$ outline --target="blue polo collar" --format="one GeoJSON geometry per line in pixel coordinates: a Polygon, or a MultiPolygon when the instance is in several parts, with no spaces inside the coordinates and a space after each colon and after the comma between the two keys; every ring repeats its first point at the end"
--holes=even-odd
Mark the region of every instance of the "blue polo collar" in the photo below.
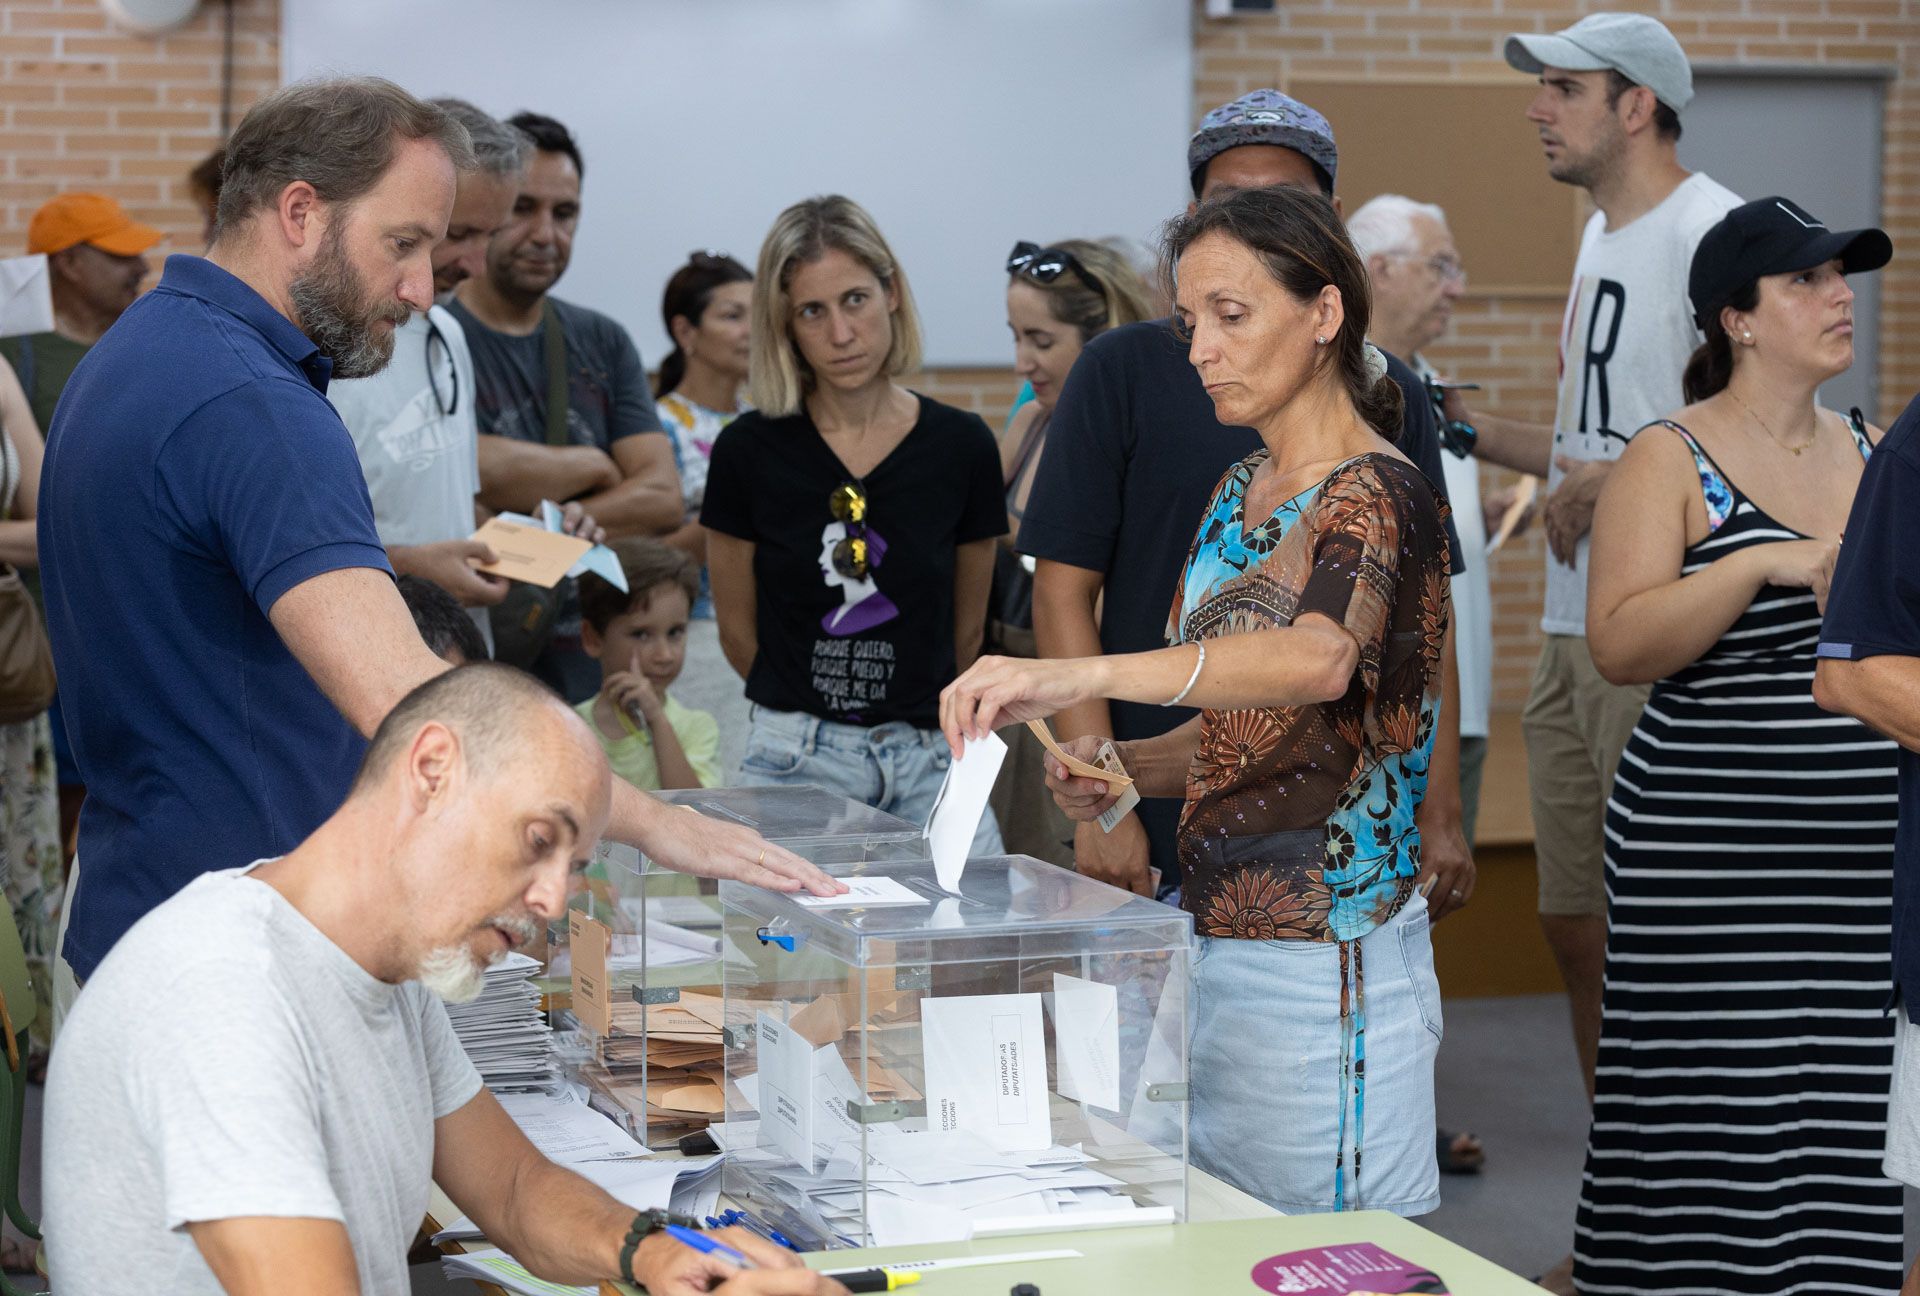
{"type": "Polygon", "coordinates": [[[331,359],[320,354],[317,345],[246,282],[206,258],[187,254],[177,254],[167,257],[159,288],[198,298],[231,313],[259,333],[322,394],[326,391],[333,367],[331,359]]]}

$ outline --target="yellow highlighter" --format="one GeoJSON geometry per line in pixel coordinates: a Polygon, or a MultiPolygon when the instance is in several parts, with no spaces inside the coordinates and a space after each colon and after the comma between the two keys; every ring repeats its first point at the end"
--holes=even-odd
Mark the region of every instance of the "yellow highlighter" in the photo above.
{"type": "Polygon", "coordinates": [[[838,1279],[851,1293],[892,1292],[918,1283],[922,1277],[919,1273],[894,1271],[882,1267],[856,1273],[839,1275],[838,1279]]]}

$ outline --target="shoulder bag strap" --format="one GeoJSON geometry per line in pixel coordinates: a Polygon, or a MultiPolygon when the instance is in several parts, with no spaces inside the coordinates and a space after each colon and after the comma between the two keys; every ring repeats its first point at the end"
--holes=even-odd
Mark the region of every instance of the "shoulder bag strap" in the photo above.
{"type": "Polygon", "coordinates": [[[560,321],[550,301],[543,299],[542,310],[547,383],[546,440],[549,445],[560,446],[568,444],[568,365],[566,343],[560,321]]]}

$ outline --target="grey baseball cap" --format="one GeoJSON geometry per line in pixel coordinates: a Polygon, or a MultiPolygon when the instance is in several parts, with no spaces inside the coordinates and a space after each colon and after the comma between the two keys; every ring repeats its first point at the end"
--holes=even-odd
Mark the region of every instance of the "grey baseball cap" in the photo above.
{"type": "Polygon", "coordinates": [[[1683,49],[1671,32],[1658,20],[1640,14],[1607,12],[1589,15],[1571,27],[1550,35],[1512,34],[1507,38],[1504,51],[1507,62],[1518,71],[1537,75],[1548,66],[1573,71],[1615,70],[1632,82],[1650,88],[1658,101],[1679,113],[1693,98],[1691,66],[1683,49]]]}
{"type": "Polygon", "coordinates": [[[1321,172],[1326,190],[1332,192],[1338,159],[1331,125],[1321,113],[1275,89],[1257,89],[1207,113],[1189,142],[1188,166],[1194,192],[1200,193],[1202,172],[1211,159],[1230,148],[1253,144],[1272,145],[1300,153],[1321,172]]]}

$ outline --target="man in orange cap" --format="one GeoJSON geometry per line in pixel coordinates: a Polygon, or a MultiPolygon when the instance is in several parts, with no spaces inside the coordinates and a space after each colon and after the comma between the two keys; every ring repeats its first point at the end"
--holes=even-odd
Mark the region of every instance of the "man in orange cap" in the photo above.
{"type": "Polygon", "coordinates": [[[161,231],[133,220],[114,198],[83,192],[58,195],[40,208],[31,220],[28,235],[28,253],[48,255],[55,324],[54,332],[0,340],[0,353],[14,368],[28,394],[36,422],[43,431],[49,426],[57,399],[80,358],[133,302],[151,269],[145,254],[165,238],[161,231]]]}

